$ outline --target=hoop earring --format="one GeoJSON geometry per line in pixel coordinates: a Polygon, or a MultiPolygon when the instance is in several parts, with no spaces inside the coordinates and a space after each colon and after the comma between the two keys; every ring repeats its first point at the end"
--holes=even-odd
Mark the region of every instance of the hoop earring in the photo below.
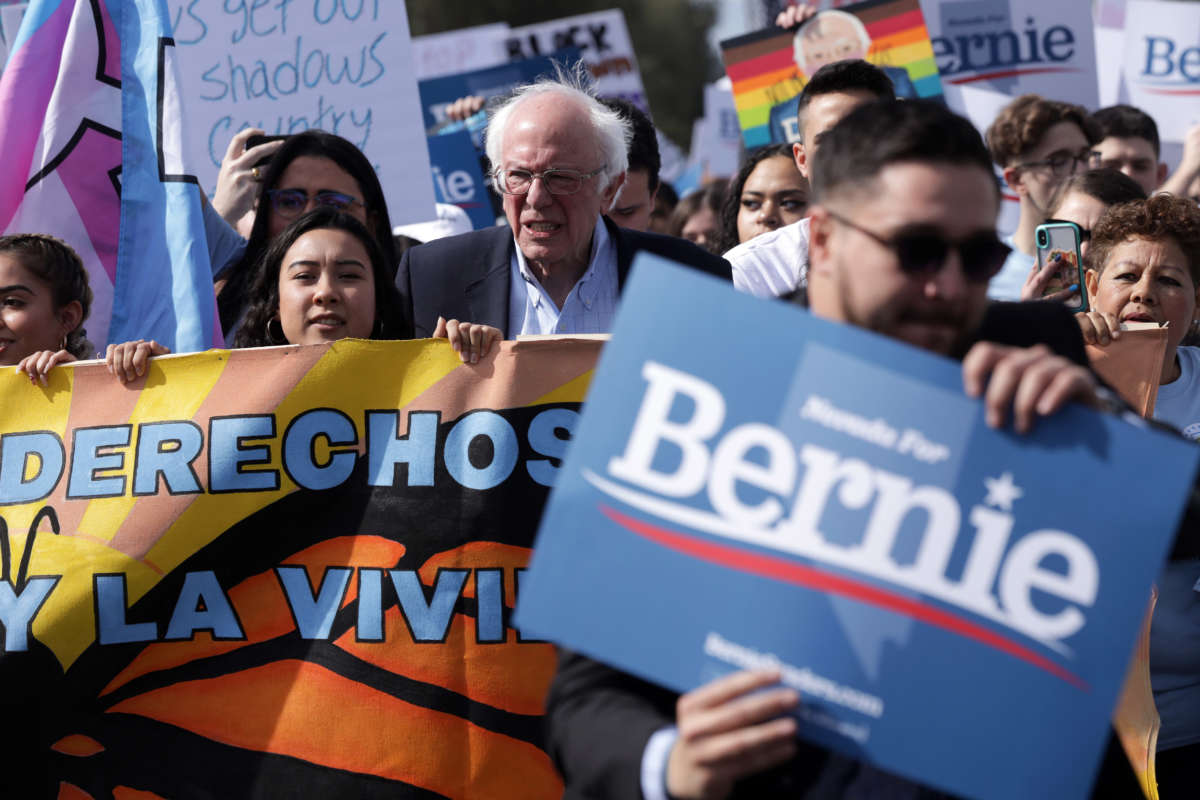
{"type": "Polygon", "coordinates": [[[65,350],[67,349],[69,333],[64,332],[59,349],[60,350],[65,350]]]}
{"type": "Polygon", "coordinates": [[[384,324],[382,319],[377,319],[372,331],[370,338],[376,340],[383,338],[384,328],[384,324]]]}
{"type": "Polygon", "coordinates": [[[277,318],[272,318],[267,321],[266,328],[266,339],[272,344],[286,344],[287,342],[280,320],[277,318]],[[278,330],[278,335],[272,327],[273,322],[278,330]]]}

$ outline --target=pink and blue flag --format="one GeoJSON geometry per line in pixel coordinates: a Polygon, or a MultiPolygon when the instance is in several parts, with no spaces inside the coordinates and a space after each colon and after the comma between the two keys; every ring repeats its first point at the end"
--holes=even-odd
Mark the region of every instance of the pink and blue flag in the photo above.
{"type": "Polygon", "coordinates": [[[95,298],[86,331],[96,345],[151,337],[179,352],[205,349],[219,343],[219,326],[215,325],[212,271],[204,231],[202,200],[198,183],[182,164],[182,132],[175,52],[165,0],[32,0],[11,45],[0,83],[0,232],[47,232],[68,241],[84,259],[95,298]]]}

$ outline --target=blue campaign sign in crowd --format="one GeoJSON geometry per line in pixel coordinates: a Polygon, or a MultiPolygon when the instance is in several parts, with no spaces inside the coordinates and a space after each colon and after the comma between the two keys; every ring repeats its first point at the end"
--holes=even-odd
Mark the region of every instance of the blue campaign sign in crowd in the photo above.
{"type": "Polygon", "coordinates": [[[1161,561],[1171,542],[1200,454],[1189,444],[1080,408],[1040,423],[1036,438],[1019,437],[987,427],[981,406],[962,395],[959,365],[784,305],[767,305],[650,256],[642,256],[540,532],[518,616],[521,628],[683,693],[736,670],[773,667],[806,699],[798,712],[803,737],[966,797],[1009,798],[1022,791],[1031,776],[1071,798],[1087,793],[1103,743],[1104,729],[1128,666],[1128,651],[1111,643],[1132,641],[1161,561]],[[1126,479],[1113,465],[1154,463],[1162,478],[1136,507],[1106,488],[1126,479]],[[753,327],[731,332],[710,324],[716,319],[755,319],[753,327]],[[686,305],[664,310],[656,299],[668,293],[689,297],[686,305]]]}

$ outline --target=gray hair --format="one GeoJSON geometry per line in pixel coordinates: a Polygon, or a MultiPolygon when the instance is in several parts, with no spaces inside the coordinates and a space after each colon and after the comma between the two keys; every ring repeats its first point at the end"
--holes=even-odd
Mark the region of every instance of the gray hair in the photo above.
{"type": "Polygon", "coordinates": [[[485,135],[486,154],[495,174],[502,162],[503,135],[515,108],[526,99],[547,95],[557,95],[569,102],[573,102],[585,111],[599,146],[599,154],[603,161],[603,167],[599,175],[599,185],[606,188],[616,178],[628,169],[628,147],[632,137],[631,124],[617,112],[600,103],[595,96],[593,83],[585,65],[580,62],[574,68],[566,69],[556,64],[556,74],[519,87],[506,100],[491,111],[485,135]]]}
{"type": "MultiPolygon", "coordinates": [[[[854,32],[863,50],[863,58],[871,52],[872,40],[863,23],[856,15],[837,9],[829,9],[820,12],[803,25],[796,33],[793,41],[794,59],[797,65],[803,67],[806,61],[805,40],[809,38],[815,38],[821,35],[825,23],[839,20],[849,25],[854,32]]],[[[808,75],[806,79],[811,79],[813,75],[808,75]]]]}

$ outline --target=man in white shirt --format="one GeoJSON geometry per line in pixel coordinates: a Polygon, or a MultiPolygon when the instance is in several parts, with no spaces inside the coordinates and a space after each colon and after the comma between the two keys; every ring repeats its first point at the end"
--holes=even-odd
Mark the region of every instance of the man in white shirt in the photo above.
{"type": "MultiPolygon", "coordinates": [[[[792,146],[798,171],[807,179],[822,135],[856,107],[871,100],[894,98],[894,88],[890,79],[877,67],[861,60],[846,60],[827,65],[814,74],[799,97],[798,128],[802,138],[792,146]]],[[[732,264],[734,286],[740,290],[760,297],[783,296],[806,283],[809,223],[807,218],[743,242],[726,253],[725,257],[732,264]]]]}

